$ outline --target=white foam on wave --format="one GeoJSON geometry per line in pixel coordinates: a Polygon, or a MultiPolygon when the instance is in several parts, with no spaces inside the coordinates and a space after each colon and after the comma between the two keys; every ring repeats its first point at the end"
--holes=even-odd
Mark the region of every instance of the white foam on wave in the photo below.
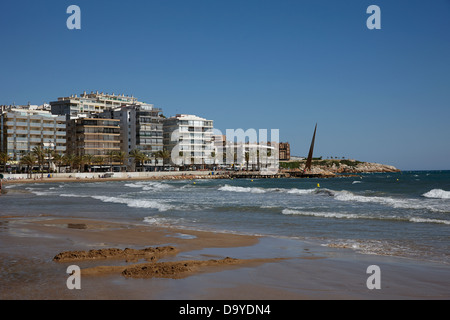
{"type": "Polygon", "coordinates": [[[415,217],[411,218],[410,217],[409,221],[419,223],[430,223],[443,224],[450,225],[450,221],[446,220],[437,219],[421,218],[413,218],[415,217]]]}
{"type": "Polygon", "coordinates": [[[446,191],[441,189],[433,189],[428,192],[423,194],[423,196],[428,198],[443,199],[450,199],[450,191],[446,191]]]}
{"type": "Polygon", "coordinates": [[[400,242],[386,241],[378,240],[340,239],[342,240],[337,239],[335,240],[331,240],[321,245],[333,248],[352,249],[360,253],[365,254],[371,255],[394,256],[408,256],[414,253],[409,247],[400,242]]]}
{"type": "Polygon", "coordinates": [[[249,193],[266,193],[267,191],[267,190],[263,188],[253,187],[243,187],[226,185],[219,188],[220,191],[236,192],[249,193]]]}
{"type": "Polygon", "coordinates": [[[307,216],[322,217],[329,218],[348,219],[369,218],[367,217],[355,214],[342,213],[330,212],[320,212],[302,211],[290,209],[283,209],[281,214],[290,215],[300,215],[307,216]]]}
{"type": "Polygon", "coordinates": [[[342,191],[337,191],[333,192],[334,198],[340,201],[370,203],[376,203],[390,206],[394,208],[407,209],[425,209],[430,210],[434,212],[450,212],[448,206],[444,206],[435,203],[425,202],[419,199],[398,199],[389,197],[369,196],[356,195],[349,191],[344,190],[342,191]]]}
{"type": "Polygon", "coordinates": [[[27,187],[25,189],[38,196],[46,196],[55,195],[55,193],[51,191],[39,190],[33,188],[27,187]]]}
{"type": "Polygon", "coordinates": [[[310,216],[326,218],[349,219],[375,219],[404,221],[408,222],[423,223],[430,223],[443,224],[450,225],[450,220],[433,219],[427,218],[413,217],[407,218],[403,218],[396,216],[372,216],[353,214],[347,213],[325,212],[318,212],[306,211],[290,209],[287,208],[282,210],[282,214],[287,215],[293,215],[310,216]]]}
{"type": "Polygon", "coordinates": [[[144,181],[146,182],[128,183],[123,186],[125,186],[131,188],[142,188],[143,191],[154,191],[165,190],[171,188],[171,186],[167,184],[155,181],[144,181]]]}
{"type": "Polygon", "coordinates": [[[302,189],[292,188],[287,191],[288,194],[299,194],[303,195],[304,194],[311,194],[315,192],[317,190],[315,189],[302,189]]]}
{"type": "Polygon", "coordinates": [[[166,211],[174,208],[170,205],[166,204],[153,200],[143,200],[139,199],[125,198],[105,196],[92,196],[92,198],[99,200],[103,202],[112,203],[116,203],[125,204],[129,207],[134,208],[147,208],[156,209],[160,211],[166,211]]]}
{"type": "Polygon", "coordinates": [[[226,185],[221,187],[217,190],[224,191],[232,192],[251,193],[257,193],[278,192],[284,192],[290,194],[297,194],[301,195],[314,193],[317,189],[301,189],[293,188],[289,189],[277,188],[270,188],[248,187],[243,187],[226,185]]]}
{"type": "Polygon", "coordinates": [[[180,221],[181,223],[183,219],[172,219],[159,217],[147,216],[149,217],[145,217],[143,221],[151,225],[158,226],[165,226],[165,227],[173,225],[179,225],[180,221]]]}
{"type": "Polygon", "coordinates": [[[142,188],[143,186],[142,184],[134,183],[128,183],[130,184],[125,184],[124,186],[132,188],[142,188]]]}
{"type": "Polygon", "coordinates": [[[81,197],[79,198],[92,197],[89,195],[73,194],[61,194],[58,196],[63,197],[81,197]]]}
{"type": "Polygon", "coordinates": [[[336,200],[343,201],[369,202],[375,203],[388,204],[394,204],[403,200],[396,200],[388,197],[368,196],[355,195],[355,194],[349,191],[343,190],[344,191],[340,191],[334,192],[334,197],[336,200]]]}

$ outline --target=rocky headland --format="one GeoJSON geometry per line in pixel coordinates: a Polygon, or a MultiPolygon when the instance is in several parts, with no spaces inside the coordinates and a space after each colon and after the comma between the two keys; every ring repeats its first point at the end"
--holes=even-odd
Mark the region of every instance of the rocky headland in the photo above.
{"type": "MultiPolygon", "coordinates": [[[[401,171],[394,166],[376,163],[364,162],[353,160],[328,160],[313,160],[312,163],[311,170],[306,171],[308,174],[328,176],[333,176],[339,174],[351,174],[372,173],[395,172],[399,172],[401,171]]],[[[306,164],[306,160],[300,160],[298,161],[294,161],[284,162],[279,165],[282,172],[303,172],[306,164]]]]}

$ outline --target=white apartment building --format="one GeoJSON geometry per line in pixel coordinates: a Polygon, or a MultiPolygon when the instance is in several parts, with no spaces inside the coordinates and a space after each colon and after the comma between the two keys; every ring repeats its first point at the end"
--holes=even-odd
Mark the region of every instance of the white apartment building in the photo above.
{"type": "Polygon", "coordinates": [[[32,109],[18,108],[12,108],[0,115],[0,125],[1,129],[0,142],[0,151],[8,153],[12,159],[10,163],[17,164],[24,155],[32,151],[34,147],[39,146],[45,150],[50,149],[59,153],[65,153],[66,149],[66,117],[53,115],[48,111],[32,109]]]}
{"type": "Polygon", "coordinates": [[[125,105],[140,104],[144,104],[143,102],[139,102],[135,97],[122,94],[116,95],[114,93],[110,94],[96,91],[88,94],[84,92],[80,95],[72,95],[68,97],[61,97],[56,101],[50,102],[51,108],[51,113],[59,115],[69,115],[73,117],[78,115],[98,113],[125,105]]]}
{"type": "MultiPolygon", "coordinates": [[[[162,159],[156,159],[158,152],[163,150],[163,123],[162,110],[151,104],[138,104],[134,105],[128,105],[106,111],[100,114],[100,117],[120,120],[121,150],[128,154],[136,148],[149,157],[150,160],[145,162],[143,166],[146,170],[157,166],[162,167],[163,163],[162,159]]],[[[134,159],[129,159],[130,164],[134,159]]]]}
{"type": "Polygon", "coordinates": [[[171,162],[177,165],[197,165],[201,167],[214,164],[214,150],[212,142],[213,126],[213,121],[193,115],[177,114],[176,116],[163,120],[163,128],[164,146],[171,154],[171,162]]]}
{"type": "Polygon", "coordinates": [[[237,169],[261,170],[269,168],[278,168],[278,143],[274,142],[262,142],[258,143],[227,141],[227,137],[224,135],[213,135],[212,139],[213,143],[213,151],[215,156],[214,160],[214,164],[227,168],[233,167],[237,169]]]}

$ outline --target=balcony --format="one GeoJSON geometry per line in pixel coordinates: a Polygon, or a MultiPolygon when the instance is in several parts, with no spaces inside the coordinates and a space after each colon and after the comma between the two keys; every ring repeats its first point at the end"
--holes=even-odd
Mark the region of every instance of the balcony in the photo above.
{"type": "Polygon", "coordinates": [[[8,121],[7,124],[7,126],[13,126],[15,125],[17,127],[28,127],[28,123],[26,122],[12,122],[8,121]]]}

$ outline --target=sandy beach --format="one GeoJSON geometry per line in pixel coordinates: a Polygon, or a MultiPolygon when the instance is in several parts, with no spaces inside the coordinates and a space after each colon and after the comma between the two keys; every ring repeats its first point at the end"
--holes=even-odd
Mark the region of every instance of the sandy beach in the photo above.
{"type": "Polygon", "coordinates": [[[362,255],[340,248],[320,247],[297,240],[164,228],[102,220],[57,218],[52,215],[39,217],[1,216],[0,221],[0,261],[2,273],[2,287],[0,299],[150,299],[162,300],[195,299],[201,300],[228,299],[279,299],[286,300],[309,299],[449,299],[448,267],[387,257],[362,255]],[[366,285],[368,265],[379,264],[382,271],[382,290],[369,290],[366,285]],[[69,276],[66,272],[69,265],[78,265],[81,269],[81,290],[68,290],[66,283],[69,276]]]}
{"type": "MultiPolygon", "coordinates": [[[[325,246],[292,238],[237,234],[229,232],[211,232],[171,227],[159,227],[139,221],[134,222],[115,218],[83,218],[62,215],[62,206],[53,212],[13,214],[0,210],[0,300],[58,299],[159,300],[280,300],[337,299],[450,299],[450,268],[446,264],[389,256],[361,254],[344,246],[325,246]],[[81,290],[70,290],[66,283],[69,276],[66,268],[75,264],[81,268],[81,290]],[[370,275],[367,270],[370,265],[378,265],[381,271],[381,289],[368,289],[367,282],[370,275]]],[[[51,178],[9,181],[3,184],[8,193],[0,197],[8,197],[19,194],[26,198],[25,190],[17,190],[11,185],[27,183],[98,182],[132,180],[165,180],[167,176],[143,178],[99,178],[95,179],[51,178]]],[[[212,177],[205,175],[200,177],[179,175],[170,179],[199,179],[212,177]]]]}

